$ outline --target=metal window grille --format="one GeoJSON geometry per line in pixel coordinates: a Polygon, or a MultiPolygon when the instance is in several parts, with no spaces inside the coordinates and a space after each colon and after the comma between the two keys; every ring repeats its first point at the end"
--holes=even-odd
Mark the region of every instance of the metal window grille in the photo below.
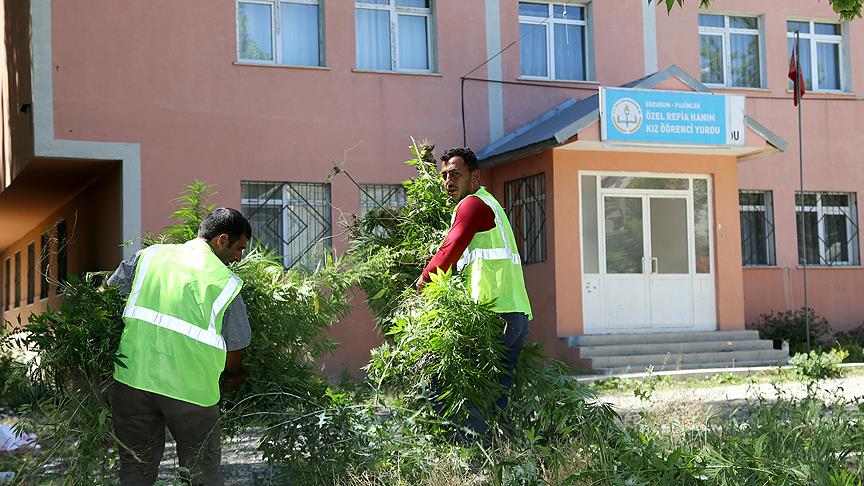
{"type": "Polygon", "coordinates": [[[360,199],[360,217],[363,217],[371,210],[381,206],[389,208],[398,208],[404,206],[406,199],[406,193],[404,187],[400,184],[361,184],[360,199]]]}
{"type": "Polygon", "coordinates": [[[545,173],[532,176],[505,183],[505,201],[508,218],[511,224],[523,264],[543,262],[546,258],[546,216],[545,173]]]}
{"type": "Polygon", "coordinates": [[[739,203],[741,234],[742,262],[744,266],[776,265],[775,234],[773,208],[773,199],[771,191],[739,191],[739,203]]]}
{"type": "Polygon", "coordinates": [[[50,246],[50,233],[46,232],[40,236],[40,279],[41,283],[40,290],[40,299],[44,299],[48,297],[49,293],[49,280],[50,246]]]}
{"type": "Polygon", "coordinates": [[[250,222],[253,232],[253,243],[266,247],[283,257],[283,264],[287,269],[298,265],[305,268],[311,268],[320,262],[326,251],[330,248],[332,232],[331,193],[329,184],[277,182],[243,181],[241,185],[241,210],[250,222]]]}
{"type": "Polygon", "coordinates": [[[796,194],[796,218],[799,262],[814,265],[832,266],[843,265],[857,265],[861,262],[859,255],[857,206],[855,193],[802,193],[796,194]]]}
{"type": "MultiPolygon", "coordinates": [[[[371,211],[379,207],[394,209],[404,206],[407,196],[405,189],[401,184],[360,184],[360,218],[362,218],[371,211]]],[[[375,233],[382,237],[386,236],[386,231],[383,227],[379,226],[374,229],[375,233]]]]}
{"type": "Polygon", "coordinates": [[[20,305],[21,295],[21,251],[15,253],[14,258],[14,267],[15,271],[14,278],[14,296],[13,307],[17,309],[20,305]]]}

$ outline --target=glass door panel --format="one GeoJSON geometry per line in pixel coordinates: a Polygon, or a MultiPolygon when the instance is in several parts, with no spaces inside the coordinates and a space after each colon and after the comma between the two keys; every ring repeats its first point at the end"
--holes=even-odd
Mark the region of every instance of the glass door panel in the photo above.
{"type": "Polygon", "coordinates": [[[644,249],[643,208],[643,201],[641,197],[604,197],[605,251],[606,274],[643,274],[644,249]]]}
{"type": "Polygon", "coordinates": [[[652,260],[651,272],[661,274],[689,274],[688,229],[687,206],[687,200],[683,198],[669,198],[651,197],[650,202],[650,233],[652,260]]]}

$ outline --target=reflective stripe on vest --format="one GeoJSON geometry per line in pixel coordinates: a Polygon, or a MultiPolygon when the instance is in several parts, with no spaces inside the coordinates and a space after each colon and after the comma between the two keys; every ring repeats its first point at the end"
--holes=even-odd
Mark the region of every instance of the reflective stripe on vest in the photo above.
{"type": "Polygon", "coordinates": [[[155,251],[144,251],[139,264],[139,275],[131,292],[127,305],[124,310],[123,317],[136,319],[166,329],[176,332],[204,344],[226,351],[226,347],[223,336],[216,330],[216,321],[220,312],[240,284],[240,280],[236,275],[232,275],[229,281],[215,301],[210,314],[209,328],[204,329],[189,322],[154,310],[135,305],[148,272],[150,263],[155,251]]]}
{"type": "MultiPolygon", "coordinates": [[[[495,217],[495,224],[501,234],[504,246],[504,248],[486,249],[476,249],[470,250],[466,249],[461,258],[457,261],[456,268],[460,271],[477,259],[490,260],[508,260],[517,265],[521,265],[521,258],[518,252],[513,252],[509,245],[509,239],[501,222],[499,212],[495,210],[496,204],[486,196],[473,194],[482,200],[492,210],[495,217]]],[[[455,221],[455,212],[453,218],[455,221]]]]}

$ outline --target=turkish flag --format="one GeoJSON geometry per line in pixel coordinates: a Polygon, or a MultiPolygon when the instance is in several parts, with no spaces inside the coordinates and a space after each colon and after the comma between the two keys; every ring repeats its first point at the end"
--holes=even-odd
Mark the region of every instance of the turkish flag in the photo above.
{"type": "Polygon", "coordinates": [[[799,59],[797,44],[793,48],[792,57],[791,57],[788,75],[789,79],[793,81],[794,87],[794,95],[793,100],[796,107],[805,93],[805,89],[803,73],[799,71],[799,59]]]}

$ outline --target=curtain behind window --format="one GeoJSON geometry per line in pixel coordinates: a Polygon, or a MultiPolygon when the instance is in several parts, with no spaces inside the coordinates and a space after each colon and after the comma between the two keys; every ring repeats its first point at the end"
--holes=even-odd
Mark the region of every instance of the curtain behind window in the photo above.
{"type": "Polygon", "coordinates": [[[356,64],[358,69],[385,70],[391,70],[392,66],[390,54],[390,38],[389,11],[357,8],[356,13],[356,64]]]}
{"type": "Polygon", "coordinates": [[[281,33],[282,63],[292,65],[315,66],[320,65],[319,42],[319,5],[314,5],[287,3],[281,3],[281,33]]]}

